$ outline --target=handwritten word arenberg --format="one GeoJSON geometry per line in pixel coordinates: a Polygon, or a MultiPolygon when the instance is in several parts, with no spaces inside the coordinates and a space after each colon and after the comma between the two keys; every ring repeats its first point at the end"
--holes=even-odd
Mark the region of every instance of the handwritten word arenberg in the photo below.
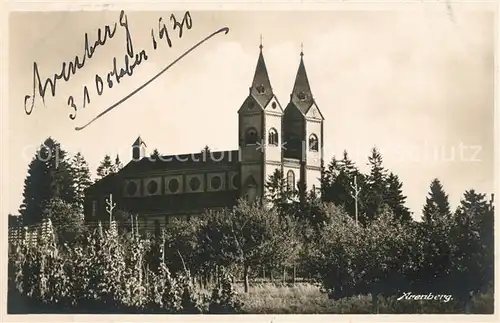
{"type": "MultiPolygon", "coordinates": [[[[99,28],[97,33],[98,39],[95,41],[93,46],[89,44],[88,33],[85,34],[85,39],[84,54],[82,58],[75,56],[75,60],[69,63],[64,62],[61,68],[61,72],[42,82],[39,73],[38,65],[34,61],[33,74],[33,84],[32,95],[26,95],[24,102],[25,111],[28,116],[32,113],[37,92],[45,106],[45,96],[50,88],[50,93],[54,98],[56,94],[56,85],[58,80],[69,81],[72,75],[76,74],[77,70],[82,69],[85,65],[86,60],[92,58],[97,48],[106,44],[106,41],[114,37],[116,33],[118,25],[124,29],[125,33],[127,53],[124,56],[124,67],[119,68],[116,57],[113,58],[113,66],[111,71],[106,74],[104,78],[97,74],[95,76],[95,88],[98,95],[102,95],[104,91],[105,83],[110,90],[115,84],[119,84],[121,79],[126,75],[132,76],[135,68],[148,59],[147,51],[144,48],[138,51],[134,50],[133,41],[128,22],[127,16],[123,10],[120,13],[118,24],[116,22],[111,26],[105,26],[103,30],[99,28]],[[31,99],[31,105],[27,104],[31,99]]],[[[148,81],[126,96],[99,114],[82,127],[75,127],[75,130],[81,130],[119,105],[138,92],[157,78],[183,57],[200,45],[217,34],[224,32],[226,35],[229,31],[229,28],[225,27],[214,32],[196,44],[158,73],[148,81]]],[[[172,41],[169,34],[167,26],[160,16],[157,31],[153,28],[151,31],[153,50],[157,50],[158,46],[157,38],[164,39],[168,46],[172,48],[172,41]]],[[[192,19],[188,10],[179,22],[173,13],[170,17],[173,31],[178,30],[178,37],[182,38],[185,27],[189,31],[192,27],[192,19]]],[[[76,104],[73,95],[68,96],[67,105],[73,109],[69,115],[70,119],[75,120],[79,107],[84,108],[91,102],[91,98],[88,87],[84,85],[83,90],[83,100],[80,106],[76,104]]]]}
{"type": "Polygon", "coordinates": [[[427,294],[417,295],[413,294],[410,292],[405,292],[404,295],[400,296],[397,300],[399,301],[404,299],[405,300],[436,300],[441,301],[446,303],[453,299],[452,295],[435,295],[431,293],[427,294]]]}

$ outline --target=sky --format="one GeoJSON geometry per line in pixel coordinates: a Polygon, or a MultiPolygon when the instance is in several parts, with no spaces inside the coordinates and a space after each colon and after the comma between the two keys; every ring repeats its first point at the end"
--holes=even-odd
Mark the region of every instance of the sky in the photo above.
{"type": "MultiPolygon", "coordinates": [[[[494,13],[483,11],[447,11],[422,9],[415,11],[219,11],[190,11],[192,29],[184,27],[181,39],[169,20],[171,12],[125,12],[135,53],[144,49],[148,58],[134,69],[133,75],[124,77],[110,89],[106,83],[106,76],[113,68],[113,56],[121,68],[127,53],[125,28],[119,25],[120,13],[113,11],[91,12],[35,12],[11,13],[9,21],[9,47],[8,172],[9,180],[8,211],[16,214],[22,199],[23,185],[29,163],[40,144],[49,136],[60,142],[63,148],[73,154],[80,150],[88,162],[93,174],[105,154],[117,155],[127,163],[131,158],[131,146],[139,134],[146,143],[150,153],[156,147],[163,155],[197,152],[207,145],[213,150],[237,149],[238,110],[247,96],[257,61],[261,36],[264,55],[274,92],[283,107],[288,103],[299,61],[302,42],[305,63],[313,95],[325,119],[325,160],[341,155],[344,149],[363,171],[368,171],[367,158],[373,145],[381,151],[385,167],[400,177],[409,208],[418,219],[432,180],[439,177],[454,209],[465,191],[470,189],[489,194],[493,191],[494,82],[494,13]],[[55,97],[47,93],[43,104],[38,94],[32,114],[26,115],[23,98],[33,93],[33,66],[36,61],[42,81],[60,72],[63,63],[73,61],[76,54],[83,58],[85,32],[91,44],[98,39],[98,28],[118,23],[116,31],[68,81],[57,81],[55,97]],[[215,35],[176,63],[167,71],[133,96],[82,130],[75,130],[146,82],[196,43],[222,27],[229,27],[229,33],[215,35]],[[152,32],[158,36],[160,16],[167,27],[173,46],[157,38],[157,50],[153,49],[152,32]],[[102,94],[98,95],[95,83],[96,73],[105,81],[102,94]],[[77,107],[76,119],[68,117],[74,111],[67,103],[71,94],[77,107]],[[88,88],[90,101],[84,108],[83,86],[88,88]]],[[[185,12],[174,12],[179,22],[185,12]]]]}

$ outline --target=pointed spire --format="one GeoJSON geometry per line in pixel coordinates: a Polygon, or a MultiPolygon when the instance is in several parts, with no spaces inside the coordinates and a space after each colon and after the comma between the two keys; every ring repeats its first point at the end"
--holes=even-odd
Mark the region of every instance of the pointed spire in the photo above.
{"type": "Polygon", "coordinates": [[[132,146],[139,146],[143,144],[144,144],[145,147],[146,145],[145,143],[140,136],[138,136],[138,137],[135,141],[132,146]]]}
{"type": "Polygon", "coordinates": [[[264,59],[262,49],[263,48],[262,41],[262,34],[261,37],[261,41],[259,47],[260,51],[257,64],[255,71],[254,77],[250,89],[250,93],[262,106],[266,105],[273,95],[272,89],[266,65],[264,59]]]}
{"type": "Polygon", "coordinates": [[[313,102],[313,98],[305,67],[303,57],[303,44],[301,44],[300,60],[299,67],[297,72],[295,81],[291,95],[291,101],[301,110],[305,113],[310,106],[313,102]]]}

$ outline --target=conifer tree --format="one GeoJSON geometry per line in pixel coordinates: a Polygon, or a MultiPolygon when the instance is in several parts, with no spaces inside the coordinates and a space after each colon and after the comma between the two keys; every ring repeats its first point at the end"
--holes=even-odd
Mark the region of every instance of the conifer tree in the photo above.
{"type": "Polygon", "coordinates": [[[391,172],[387,178],[387,189],[386,194],[384,198],[386,203],[394,214],[395,218],[404,221],[410,221],[412,218],[409,209],[405,206],[405,202],[407,197],[403,195],[402,186],[398,176],[391,172]]]}
{"type": "Polygon", "coordinates": [[[430,186],[430,190],[429,195],[426,199],[426,203],[423,208],[423,222],[431,222],[436,220],[435,217],[437,216],[449,218],[451,215],[450,207],[448,199],[448,195],[445,193],[442,185],[437,178],[432,181],[430,186]]]}
{"type": "Polygon", "coordinates": [[[493,216],[493,210],[490,204],[486,201],[485,194],[478,193],[473,189],[465,192],[464,196],[453,217],[454,221],[454,225],[452,231],[452,238],[455,246],[453,254],[453,261],[452,284],[455,290],[454,292],[466,306],[470,304],[470,292],[477,293],[488,288],[493,281],[493,267],[494,263],[493,244],[491,240],[493,228],[491,227],[489,232],[486,231],[485,224],[492,224],[493,216]]]}
{"type": "Polygon", "coordinates": [[[123,167],[123,165],[120,159],[118,154],[117,153],[113,167],[113,173],[116,173],[120,171],[123,167]]]}
{"type": "Polygon", "coordinates": [[[116,170],[115,164],[112,160],[110,156],[106,154],[104,158],[100,163],[100,164],[97,169],[97,175],[98,179],[101,179],[107,176],[112,173],[115,173],[115,168],[116,170]]]}
{"type": "Polygon", "coordinates": [[[78,207],[83,208],[84,199],[85,197],[84,193],[85,189],[89,187],[92,183],[90,171],[87,163],[83,155],[79,151],[72,160],[71,166],[74,180],[75,188],[75,196],[76,194],[75,202],[78,207]]]}
{"type": "Polygon", "coordinates": [[[362,194],[364,202],[366,206],[366,220],[370,221],[376,218],[377,214],[379,214],[384,206],[385,203],[384,198],[386,194],[386,190],[387,170],[382,166],[383,160],[381,153],[375,147],[371,149],[371,154],[368,159],[370,167],[370,173],[367,178],[366,186],[363,190],[362,194]]]}
{"type": "Polygon", "coordinates": [[[54,198],[58,198],[67,203],[74,203],[76,197],[71,169],[67,159],[67,153],[63,150],[58,142],[49,137],[40,147],[28,167],[28,174],[25,180],[23,196],[23,202],[20,207],[20,212],[22,216],[24,224],[28,225],[41,222],[47,203],[54,198]]]}
{"type": "Polygon", "coordinates": [[[339,170],[339,163],[334,155],[332,159],[326,168],[323,169],[321,177],[321,197],[324,202],[333,202],[335,198],[336,194],[335,179],[337,178],[339,170]]]}
{"type": "Polygon", "coordinates": [[[278,214],[283,215],[290,211],[297,206],[291,201],[294,201],[296,197],[297,192],[293,190],[288,190],[286,181],[281,170],[276,169],[274,173],[270,175],[268,179],[265,184],[266,193],[265,196],[266,201],[274,206],[277,210],[278,214]]]}
{"type": "Polygon", "coordinates": [[[150,156],[151,160],[156,161],[159,159],[160,155],[160,154],[158,150],[159,149],[154,149],[150,156]]]}

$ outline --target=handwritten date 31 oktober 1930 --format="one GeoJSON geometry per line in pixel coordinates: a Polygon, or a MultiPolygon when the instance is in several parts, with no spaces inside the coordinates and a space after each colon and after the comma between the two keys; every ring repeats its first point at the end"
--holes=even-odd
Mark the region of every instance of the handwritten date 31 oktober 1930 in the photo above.
{"type": "MultiPolygon", "coordinates": [[[[124,55],[123,66],[119,68],[116,56],[113,59],[113,68],[104,78],[97,74],[95,76],[95,89],[97,94],[101,96],[104,91],[105,83],[110,90],[115,84],[119,84],[121,79],[126,75],[131,76],[135,68],[148,59],[148,56],[145,49],[138,51],[134,50],[133,41],[128,22],[127,15],[121,10],[118,22],[110,26],[106,25],[103,29],[98,28],[97,35],[97,39],[94,44],[90,44],[88,34],[85,34],[84,55],[80,56],[76,55],[73,61],[68,63],[63,62],[60,72],[46,79],[42,82],[39,71],[38,64],[34,61],[33,68],[33,86],[31,95],[26,95],[24,101],[25,114],[30,115],[34,109],[36,95],[39,95],[45,106],[45,97],[49,92],[53,98],[56,96],[56,86],[58,81],[70,81],[71,77],[76,74],[78,70],[84,68],[86,61],[91,59],[95,54],[98,48],[105,45],[107,41],[115,37],[117,31],[118,25],[123,28],[125,32],[127,53],[124,55]]],[[[152,29],[151,32],[153,48],[155,51],[158,47],[158,40],[164,40],[170,48],[172,43],[167,25],[160,17],[158,23],[158,30],[152,29]]],[[[192,28],[192,19],[188,10],[179,21],[173,13],[170,17],[170,26],[173,31],[178,31],[178,37],[182,38],[184,31],[184,27],[188,30],[192,28]]],[[[73,96],[69,96],[67,102],[72,109],[69,115],[70,119],[75,120],[79,107],[85,108],[91,101],[91,96],[88,88],[85,84],[83,88],[83,103],[79,106],[77,105],[73,96]]]]}

